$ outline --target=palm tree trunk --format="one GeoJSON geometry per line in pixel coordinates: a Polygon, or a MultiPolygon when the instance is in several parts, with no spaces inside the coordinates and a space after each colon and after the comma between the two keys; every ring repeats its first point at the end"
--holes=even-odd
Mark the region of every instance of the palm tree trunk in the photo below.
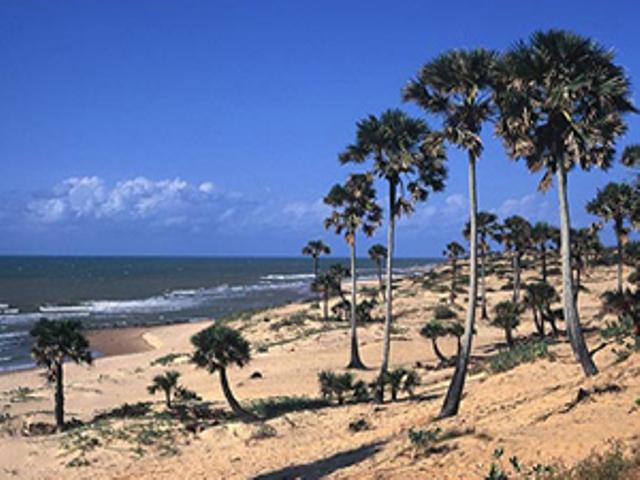
{"type": "Polygon", "coordinates": [[[169,410],[171,407],[171,394],[170,390],[166,390],[168,391],[165,391],[165,395],[166,405],[169,410]]]}
{"type": "Polygon", "coordinates": [[[455,258],[453,259],[452,260],[452,270],[450,298],[450,303],[453,304],[455,303],[456,293],[457,267],[457,263],[455,258]]]}
{"type": "Polygon", "coordinates": [[[325,285],[323,293],[323,312],[324,322],[328,321],[329,313],[328,314],[329,293],[328,289],[325,285]]]}
{"type": "Polygon", "coordinates": [[[314,278],[317,279],[318,273],[318,257],[314,255],[312,258],[313,258],[313,270],[314,278]]]}
{"type": "Polygon", "coordinates": [[[439,360],[441,364],[449,364],[450,360],[450,359],[445,356],[441,351],[437,343],[437,339],[435,337],[431,339],[434,352],[439,360]]]}
{"type": "Polygon", "coordinates": [[[477,296],[477,202],[475,160],[473,153],[469,153],[469,172],[468,176],[469,190],[470,250],[469,302],[468,306],[464,333],[459,353],[456,360],[456,365],[439,418],[444,418],[455,416],[458,412],[465,382],[467,369],[471,351],[473,334],[475,327],[475,316],[477,296]]]}
{"type": "Polygon", "coordinates": [[[57,431],[59,432],[63,431],[65,425],[64,418],[64,398],[63,369],[62,362],[58,361],[55,364],[55,377],[56,381],[55,400],[55,416],[57,431]]]}
{"type": "Polygon", "coordinates": [[[514,304],[519,304],[520,290],[520,254],[518,250],[514,250],[513,255],[513,291],[512,300],[514,304]]]}
{"type": "Polygon", "coordinates": [[[219,370],[221,385],[225,398],[227,401],[234,414],[242,420],[245,421],[254,421],[258,419],[256,416],[242,408],[238,401],[235,398],[233,394],[229,385],[226,373],[226,368],[222,367],[219,370]]]}
{"type": "Polygon", "coordinates": [[[379,287],[380,293],[382,297],[382,299],[384,302],[386,297],[385,295],[383,278],[382,277],[382,263],[380,260],[376,260],[377,266],[377,272],[379,287]]]}
{"type": "Polygon", "coordinates": [[[350,244],[351,289],[352,287],[351,298],[351,357],[347,368],[352,369],[364,369],[366,368],[361,359],[359,353],[357,334],[357,284],[356,261],[356,236],[354,231],[350,244]]]}
{"type": "Polygon", "coordinates": [[[623,251],[622,238],[620,234],[616,231],[617,245],[618,260],[617,271],[617,286],[618,292],[622,293],[623,287],[623,251]]]}
{"type": "Polygon", "coordinates": [[[393,266],[393,258],[396,205],[396,185],[394,181],[389,181],[389,215],[387,239],[386,278],[386,303],[383,348],[382,360],[378,377],[376,382],[376,386],[374,398],[375,403],[383,403],[384,399],[384,378],[388,370],[390,351],[390,342],[392,315],[392,288],[393,266]]]}
{"type": "Polygon", "coordinates": [[[544,316],[540,313],[539,313],[538,309],[535,305],[532,309],[534,322],[536,329],[538,333],[541,338],[544,338],[544,316]]]}
{"type": "Polygon", "coordinates": [[[581,365],[585,374],[589,376],[597,374],[598,370],[593,361],[586,346],[574,297],[571,261],[570,226],[570,219],[567,192],[567,179],[562,157],[557,163],[557,174],[560,215],[561,253],[564,315],[569,339],[576,358],[581,365]]]}
{"type": "Polygon", "coordinates": [[[546,251],[546,246],[543,244],[541,248],[541,254],[542,276],[542,280],[543,282],[547,282],[547,272],[546,251]]]}
{"type": "Polygon", "coordinates": [[[481,300],[482,304],[481,313],[481,317],[484,321],[488,319],[486,297],[486,281],[485,283],[486,271],[485,267],[486,261],[487,245],[484,239],[482,243],[481,266],[481,300]]]}

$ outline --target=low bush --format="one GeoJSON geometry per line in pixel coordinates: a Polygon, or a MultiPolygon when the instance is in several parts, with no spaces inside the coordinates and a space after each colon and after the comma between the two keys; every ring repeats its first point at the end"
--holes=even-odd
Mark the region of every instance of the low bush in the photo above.
{"type": "Polygon", "coordinates": [[[248,406],[248,410],[263,418],[271,418],[290,412],[306,410],[312,410],[326,407],[330,404],[326,399],[311,398],[300,396],[282,396],[278,397],[272,397],[264,399],[253,400],[248,406]]]}
{"type": "Polygon", "coordinates": [[[434,309],[434,315],[435,319],[440,320],[452,319],[457,317],[457,313],[446,305],[437,305],[434,309]]]}
{"type": "Polygon", "coordinates": [[[514,368],[523,363],[529,363],[541,358],[546,358],[552,360],[554,358],[551,352],[549,352],[547,343],[543,341],[532,341],[524,343],[518,344],[511,349],[501,351],[490,358],[489,363],[489,370],[494,373],[504,372],[514,368]]]}

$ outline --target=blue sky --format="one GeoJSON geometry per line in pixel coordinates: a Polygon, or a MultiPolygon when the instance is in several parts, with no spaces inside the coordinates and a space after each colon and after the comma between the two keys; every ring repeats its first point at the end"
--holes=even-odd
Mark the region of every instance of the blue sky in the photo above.
{"type": "MultiPolygon", "coordinates": [[[[411,1],[143,1],[0,0],[0,161],[0,254],[64,254],[297,255],[308,238],[324,238],[338,255],[346,252],[342,240],[322,230],[322,198],[333,183],[344,180],[350,169],[339,165],[335,157],[353,138],[357,119],[396,106],[421,116],[414,107],[401,104],[400,89],[422,64],[446,49],[482,46],[501,50],[537,29],[566,28],[594,38],[613,50],[633,81],[636,106],[640,79],[639,33],[640,4],[635,1],[500,1],[437,2],[411,1]]],[[[517,213],[536,219],[557,222],[556,192],[536,193],[536,180],[521,164],[508,161],[490,126],[484,133],[486,149],[478,170],[480,208],[506,215],[517,213]]],[[[398,255],[439,255],[445,242],[458,237],[467,209],[466,167],[463,153],[449,150],[450,175],[445,192],[433,196],[409,219],[400,221],[397,244],[398,255]]],[[[592,221],[582,206],[606,181],[630,178],[629,172],[616,168],[608,172],[572,173],[569,184],[574,224],[580,226],[592,221]]],[[[629,131],[619,146],[640,141],[640,117],[629,118],[629,131]]]]}

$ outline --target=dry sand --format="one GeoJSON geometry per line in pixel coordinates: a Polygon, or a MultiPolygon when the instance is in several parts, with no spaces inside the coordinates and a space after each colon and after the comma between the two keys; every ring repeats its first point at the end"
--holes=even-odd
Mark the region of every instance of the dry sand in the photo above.
{"type": "MultiPolygon", "coordinates": [[[[29,438],[20,434],[25,422],[52,421],[52,391],[37,370],[0,375],[0,407],[12,417],[3,423],[0,438],[0,478],[57,479],[110,479],[355,478],[397,478],[478,479],[486,477],[495,448],[505,448],[505,457],[516,456],[522,463],[573,463],[596,451],[605,451],[614,439],[626,447],[640,444],[640,409],[634,404],[640,396],[640,354],[635,353],[621,363],[614,352],[621,347],[612,343],[603,346],[600,334],[594,331],[587,336],[590,348],[600,347],[594,357],[602,373],[586,380],[563,338],[551,348],[556,360],[540,360],[503,373],[490,375],[480,368],[469,376],[459,417],[435,423],[451,369],[432,369],[437,364],[429,343],[418,335],[419,328],[432,316],[433,307],[448,296],[423,287],[422,283],[405,280],[399,283],[394,308],[397,320],[391,351],[392,366],[419,366],[422,381],[415,400],[405,399],[381,406],[357,404],[286,413],[268,421],[269,430],[259,424],[223,423],[195,434],[177,432],[169,450],[145,444],[136,452],[131,440],[112,438],[139,420],[117,420],[110,424],[115,434],[105,434],[81,456],[78,449],[78,433],[29,438]],[[451,437],[428,455],[415,455],[406,436],[410,427],[426,429],[437,427],[451,437]],[[349,430],[348,423],[364,418],[372,428],[356,433],[349,430]],[[569,408],[580,388],[600,392],[569,408]],[[16,393],[18,386],[32,389],[25,399],[16,393]],[[75,457],[85,459],[89,465],[68,466],[75,457]]],[[[91,337],[94,347],[110,355],[97,360],[92,367],[66,365],[67,415],[85,421],[128,402],[153,401],[156,412],[163,412],[160,395],[153,397],[145,390],[152,376],[169,368],[182,372],[181,382],[217,407],[226,409],[217,378],[193,367],[184,355],[165,367],[151,362],[168,354],[187,354],[190,350],[189,338],[209,323],[95,332],[91,337]]],[[[345,324],[324,324],[320,319],[321,311],[306,304],[295,304],[247,315],[232,322],[254,345],[254,359],[243,369],[231,368],[229,374],[233,389],[241,401],[288,395],[318,397],[317,374],[322,369],[342,370],[348,359],[348,331],[345,324]],[[299,311],[304,323],[274,328],[279,320],[295,318],[299,311]],[[252,372],[260,372],[263,378],[251,379],[252,372]]],[[[586,292],[582,293],[579,306],[586,327],[599,327],[612,318],[599,316],[599,295],[614,285],[614,269],[598,268],[585,279],[586,292]]],[[[371,380],[381,353],[382,325],[378,323],[359,328],[362,358],[372,369],[355,375],[371,380]]],[[[473,351],[476,361],[494,353],[503,343],[503,332],[479,320],[473,351]]],[[[490,278],[489,306],[509,297],[511,292],[499,289],[508,279],[490,278]]],[[[529,336],[533,331],[530,313],[526,313],[515,336],[529,336]]],[[[453,354],[454,341],[443,341],[443,350],[453,354]]],[[[464,317],[464,293],[459,299],[460,317],[464,317]]],[[[526,271],[525,279],[536,273],[526,271]]]]}

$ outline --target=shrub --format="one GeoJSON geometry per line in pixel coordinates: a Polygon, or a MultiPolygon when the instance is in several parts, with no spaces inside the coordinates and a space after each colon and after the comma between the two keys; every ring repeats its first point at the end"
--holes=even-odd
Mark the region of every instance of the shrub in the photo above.
{"type": "Polygon", "coordinates": [[[392,401],[396,401],[399,392],[403,391],[409,394],[409,396],[413,397],[415,388],[420,384],[420,378],[417,372],[414,369],[408,370],[402,367],[386,372],[383,382],[390,387],[392,401]]]}
{"type": "Polygon", "coordinates": [[[263,418],[272,418],[282,414],[296,411],[311,410],[325,407],[329,405],[329,401],[322,399],[314,399],[302,396],[281,396],[255,400],[249,404],[249,410],[263,418]]]}
{"type": "Polygon", "coordinates": [[[434,310],[434,317],[438,320],[452,319],[457,317],[457,313],[446,305],[437,305],[434,310]]]}
{"type": "Polygon", "coordinates": [[[435,428],[427,430],[417,429],[411,427],[408,432],[408,438],[412,448],[414,455],[428,452],[438,440],[440,436],[441,430],[440,428],[435,428]]]}
{"type": "Polygon", "coordinates": [[[289,316],[281,319],[278,321],[271,323],[269,327],[272,330],[276,331],[284,327],[299,327],[304,325],[307,319],[307,315],[303,312],[296,312],[289,316]]]}
{"type": "Polygon", "coordinates": [[[540,358],[545,358],[553,360],[553,356],[548,349],[547,343],[543,341],[532,341],[530,342],[522,343],[509,350],[504,350],[491,357],[489,361],[489,370],[494,373],[504,372],[514,368],[520,364],[532,362],[540,358]]]}
{"type": "Polygon", "coordinates": [[[337,374],[337,373],[331,371],[325,370],[318,373],[318,379],[320,386],[320,390],[322,397],[329,400],[336,399],[339,405],[342,405],[348,392],[353,390],[354,386],[354,376],[350,373],[337,374]]]}

